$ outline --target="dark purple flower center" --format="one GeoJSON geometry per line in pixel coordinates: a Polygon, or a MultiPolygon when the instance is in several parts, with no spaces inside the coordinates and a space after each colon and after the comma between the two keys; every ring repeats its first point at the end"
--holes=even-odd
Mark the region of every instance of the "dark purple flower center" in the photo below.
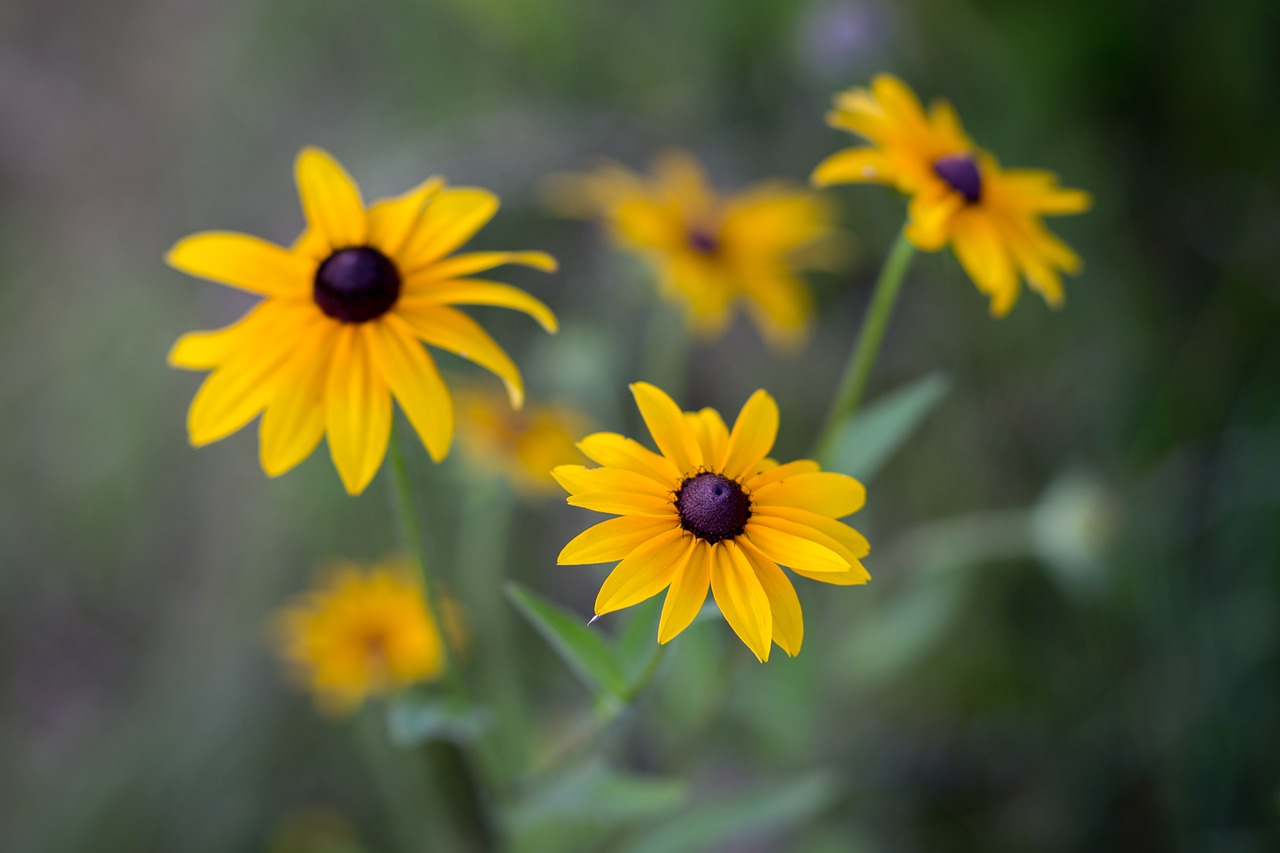
{"type": "Polygon", "coordinates": [[[352,247],[335,251],[319,267],[316,273],[313,290],[314,301],[326,315],[345,323],[360,323],[377,318],[387,312],[395,303],[400,293],[401,281],[399,273],[393,262],[380,252],[370,247],[352,247]]]}
{"type": "Polygon", "coordinates": [[[710,473],[701,473],[685,480],[676,495],[676,507],[680,517],[682,528],[711,543],[733,538],[743,534],[745,525],[751,514],[751,502],[739,483],[718,474],[710,473]]]}
{"type": "Polygon", "coordinates": [[[942,157],[936,160],[933,165],[934,172],[954,190],[962,195],[969,204],[977,203],[981,199],[982,189],[982,178],[976,162],[970,155],[961,153],[942,157]]]}
{"type": "Polygon", "coordinates": [[[715,255],[719,249],[719,241],[716,235],[705,229],[698,227],[693,227],[687,231],[686,238],[690,247],[704,255],[715,255]]]}

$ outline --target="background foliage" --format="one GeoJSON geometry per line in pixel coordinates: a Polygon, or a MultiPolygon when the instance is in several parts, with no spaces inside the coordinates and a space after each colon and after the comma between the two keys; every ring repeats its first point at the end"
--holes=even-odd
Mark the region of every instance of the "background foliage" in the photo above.
{"type": "MultiPolygon", "coordinates": [[[[373,559],[397,547],[384,483],[348,499],[323,451],[276,482],[260,475],[252,429],[197,453],[185,446],[183,417],[198,377],[166,369],[163,354],[180,332],[232,320],[248,300],[165,269],[160,255],[181,234],[223,226],[288,242],[302,226],[289,177],[293,154],[306,142],[332,149],[372,196],[400,190],[431,172],[497,189],[507,203],[480,246],[551,249],[564,263],[559,276],[511,275],[561,313],[563,333],[547,340],[521,317],[485,317],[527,370],[531,397],[572,399],[606,427],[635,433],[627,380],[681,381],[639,355],[670,315],[654,310],[645,274],[580,224],[551,219],[537,204],[540,178],[606,154],[636,167],[664,144],[693,149],[725,187],[776,175],[798,180],[846,139],[820,122],[831,94],[885,69],[956,103],[973,135],[1007,164],[1049,168],[1096,195],[1095,211],[1056,225],[1089,264],[1058,314],[1029,297],[999,323],[948,255],[925,256],[914,267],[871,390],[878,396],[941,370],[947,391],[906,446],[875,472],[858,525],[873,541],[872,586],[832,591],[800,584],[809,631],[802,656],[758,665],[721,622],[699,626],[674,643],[657,687],[602,750],[625,778],[593,765],[528,807],[529,838],[569,849],[990,849],[1271,849],[1280,839],[1280,349],[1277,8],[1267,2],[1032,5],[1014,2],[452,0],[370,6],[317,0],[66,3],[0,8],[0,756],[0,848],[20,850],[384,850],[390,829],[351,730],[324,719],[282,679],[266,638],[267,618],[333,554],[373,559]]],[[[817,427],[903,203],[886,190],[845,187],[835,193],[862,248],[854,270],[815,281],[822,308],[813,345],[791,360],[771,356],[743,323],[716,345],[695,347],[681,402],[734,412],[754,387],[769,387],[783,408],[779,456],[801,455],[817,427]]],[[[520,658],[495,663],[537,712],[522,747],[542,755],[590,700],[585,689],[491,586],[471,590],[480,661],[488,618],[510,631],[520,658]]],[[[466,523],[479,534],[430,542],[435,561],[457,578],[495,563],[474,544],[502,520],[500,489],[453,458],[434,469],[420,450],[412,459],[434,531],[466,523]]],[[[508,556],[514,580],[584,615],[602,570],[554,566],[555,553],[586,517],[553,498],[514,511],[508,556]]],[[[466,773],[447,744],[424,754],[446,773],[460,809],[467,805],[466,773]]]]}

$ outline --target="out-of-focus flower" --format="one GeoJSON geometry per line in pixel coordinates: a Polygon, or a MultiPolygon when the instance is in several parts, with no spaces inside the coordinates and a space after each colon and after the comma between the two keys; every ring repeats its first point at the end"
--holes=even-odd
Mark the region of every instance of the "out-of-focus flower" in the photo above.
{"type": "Polygon", "coordinates": [[[813,309],[811,295],[798,270],[826,266],[834,259],[832,211],[819,195],[778,182],[761,184],[734,195],[720,195],[711,187],[701,166],[686,152],[668,151],[655,158],[651,180],[611,163],[585,175],[559,175],[550,186],[552,202],[563,214],[602,220],[617,242],[652,265],[662,294],[684,306],[695,332],[707,338],[722,334],[737,303],[741,302],[768,342],[778,346],[794,346],[805,341],[813,309]]]}
{"type": "Polygon", "coordinates": [[[267,475],[279,476],[303,460],[327,433],[330,454],[348,493],[361,493],[381,465],[390,432],[394,396],[435,461],[446,456],[454,432],[451,396],[423,342],[463,356],[502,377],[515,408],[523,402],[523,382],[517,366],[489,334],[454,305],[496,305],[524,312],[554,333],[557,319],[543,303],[515,287],[467,277],[504,264],[520,264],[551,272],[557,267],[553,258],[541,252],[480,252],[449,256],[493,217],[500,202],[487,190],[465,187],[447,188],[442,178],[431,178],[404,195],[365,206],[358,187],[334,159],[319,149],[305,148],[296,160],[296,180],[308,228],[290,249],[245,234],[203,231],[179,241],[166,256],[176,269],[266,297],[238,322],[220,331],[187,333],[172,348],[168,360],[175,367],[213,371],[198,390],[187,416],[191,444],[203,446],[237,431],[260,413],[260,460],[267,475]]]}
{"type": "Polygon", "coordinates": [[[953,107],[945,100],[935,100],[927,114],[915,94],[898,78],[883,73],[875,78],[870,89],[854,88],[838,94],[827,123],[869,140],[871,146],[846,149],[827,158],[815,169],[811,180],[817,187],[845,183],[883,183],[911,196],[907,237],[919,248],[933,252],[949,244],[978,289],[990,297],[992,315],[1003,316],[1012,308],[1019,294],[1021,277],[1054,308],[1064,301],[1060,273],[1077,273],[1082,266],[1080,257],[1041,223],[1044,216],[1081,213],[1092,204],[1088,192],[1058,187],[1056,176],[1048,171],[1001,168],[992,155],[976,147],[967,136],[953,107]]]}
{"type": "Polygon", "coordinates": [[[601,587],[594,609],[597,615],[629,607],[668,589],[657,638],[664,644],[684,630],[701,610],[709,588],[730,626],[761,661],[767,660],[773,641],[793,656],[799,652],[803,636],[802,612],[794,588],[778,564],[811,579],[839,585],[864,584],[870,577],[860,561],[870,550],[865,537],[837,520],[858,510],[864,502],[865,488],[852,477],[820,470],[817,462],[802,460],[780,465],[766,457],[775,440],[779,416],[775,400],[761,389],[746,401],[731,432],[715,409],[684,413],[662,390],[643,382],[630,386],[659,454],[619,434],[599,433],[588,436],[579,445],[585,454],[603,467],[560,466],[552,473],[569,493],[568,504],[621,517],[596,524],[569,542],[559,556],[559,564],[586,564],[621,560],[601,587]]]}
{"type": "Polygon", "coordinates": [[[519,491],[529,495],[543,495],[557,491],[557,485],[550,472],[556,466],[579,458],[575,441],[588,428],[589,420],[582,413],[563,405],[528,405],[514,412],[499,395],[482,389],[468,388],[457,392],[460,444],[462,452],[471,464],[506,477],[519,491]]]}
{"type": "MultiPolygon", "coordinates": [[[[391,693],[416,683],[440,678],[447,664],[441,636],[409,561],[395,558],[366,569],[348,562],[335,566],[328,578],[277,615],[279,652],[301,681],[314,692],[322,710],[340,714],[355,710],[368,696],[391,693]]],[[[461,633],[457,621],[446,608],[451,635],[461,633]]]]}

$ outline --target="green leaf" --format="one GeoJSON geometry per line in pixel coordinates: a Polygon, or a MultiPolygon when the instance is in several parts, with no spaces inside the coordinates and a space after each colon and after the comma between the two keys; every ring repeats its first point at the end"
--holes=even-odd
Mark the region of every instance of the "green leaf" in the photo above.
{"type": "Polygon", "coordinates": [[[395,698],[387,709],[387,729],[391,741],[399,747],[413,747],[432,740],[447,740],[460,743],[472,740],[484,733],[493,724],[492,715],[487,708],[480,708],[445,699],[407,695],[395,698]]]}
{"type": "Polygon", "coordinates": [[[734,841],[748,837],[764,849],[773,849],[766,845],[760,845],[762,835],[778,833],[788,828],[811,820],[835,801],[840,789],[830,774],[821,773],[782,784],[770,784],[755,787],[726,800],[694,803],[689,809],[664,821],[659,827],[621,848],[624,853],[675,853],[727,849],[734,841]]]}
{"type": "Polygon", "coordinates": [[[606,640],[588,628],[581,618],[543,599],[517,584],[509,582],[505,588],[508,598],[538,632],[591,690],[615,698],[624,697],[627,691],[627,684],[617,664],[612,650],[606,640]]]}
{"type": "Polygon", "coordinates": [[[510,827],[518,834],[527,834],[541,830],[551,824],[588,824],[592,826],[614,826],[638,820],[653,818],[682,806],[688,798],[688,785],[682,780],[618,773],[596,760],[559,777],[541,783],[528,791],[525,798],[509,812],[510,827]]]}
{"type": "Polygon", "coordinates": [[[939,403],[950,389],[950,380],[942,373],[934,373],[878,398],[857,412],[852,419],[841,425],[827,457],[821,460],[825,469],[846,473],[865,481],[872,479],[905,443],[926,417],[939,403]]]}
{"type": "Polygon", "coordinates": [[[615,647],[615,657],[629,684],[634,684],[644,671],[654,655],[658,652],[657,631],[664,600],[664,596],[656,596],[630,608],[630,612],[616,638],[615,647]]]}

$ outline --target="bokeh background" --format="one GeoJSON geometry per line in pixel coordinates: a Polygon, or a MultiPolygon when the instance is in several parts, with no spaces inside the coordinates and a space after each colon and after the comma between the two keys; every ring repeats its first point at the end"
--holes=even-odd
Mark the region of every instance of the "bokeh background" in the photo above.
{"type": "MultiPolygon", "coordinates": [[[[874,396],[943,370],[948,391],[905,447],[873,476],[868,506],[854,521],[873,541],[870,587],[834,589],[799,583],[809,631],[802,655],[759,666],[723,623],[700,625],[673,644],[657,687],[602,749],[613,766],[680,783],[680,796],[653,798],[618,816],[565,812],[543,849],[918,850],[1266,850],[1280,845],[1280,204],[1277,169],[1280,12],[1269,1],[1033,4],[1019,2],[450,0],[369,5],[320,0],[16,3],[0,6],[0,850],[389,850],[385,813],[350,726],[323,718],[282,676],[269,644],[269,617],[335,555],[371,560],[397,548],[385,470],[360,499],[345,496],[324,450],[278,481],[259,473],[254,429],[197,452],[185,445],[184,416],[200,377],[167,369],[163,356],[180,333],[230,322],[251,300],[165,268],[161,255],[182,234],[225,227],[288,243],[302,226],[291,181],[291,159],[304,143],[333,150],[372,196],[398,192],[432,173],[496,189],[505,207],[476,246],[549,249],[563,261],[559,275],[508,274],[559,312],[564,331],[549,339],[523,317],[476,309],[525,369],[532,398],[567,400],[610,429],[636,430],[625,382],[645,377],[681,386],[681,402],[733,412],[756,386],[772,389],[783,409],[780,456],[802,455],[817,427],[905,204],[887,189],[842,187],[832,192],[860,249],[849,271],[813,279],[822,310],[811,346],[792,358],[771,354],[746,324],[692,351],[688,376],[665,375],[643,353],[668,329],[642,268],[615,253],[592,227],[551,217],[538,200],[543,177],[608,155],[637,168],[668,144],[693,150],[724,188],[776,176],[802,182],[818,159],[849,141],[821,121],[832,93],[887,69],[956,104],[971,133],[1006,164],[1050,168],[1097,199],[1092,213],[1053,223],[1087,260],[1059,313],[1028,296],[999,323],[947,253],[916,260],[872,385],[874,396]]],[[[487,625],[512,637],[501,671],[534,713],[524,748],[542,752],[591,700],[558,659],[495,593],[471,616],[482,652],[487,625]]],[[[496,557],[474,549],[505,489],[455,456],[436,468],[419,448],[410,455],[438,563],[457,577],[496,557]]],[[[604,570],[554,566],[555,553],[589,518],[554,498],[519,503],[510,519],[506,574],[585,615],[604,570]]],[[[466,800],[466,771],[446,746],[427,752],[466,800]]],[[[474,367],[450,361],[456,377],[498,385],[474,367]]]]}

